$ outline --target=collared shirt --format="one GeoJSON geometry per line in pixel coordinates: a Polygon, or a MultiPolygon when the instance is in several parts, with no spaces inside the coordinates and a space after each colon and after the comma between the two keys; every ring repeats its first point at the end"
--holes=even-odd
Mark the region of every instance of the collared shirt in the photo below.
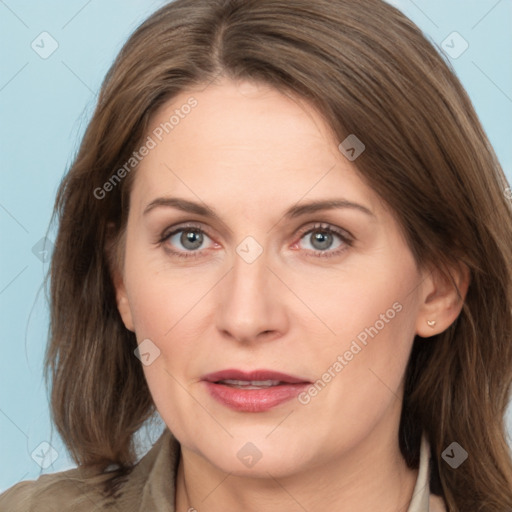
{"type": "MultiPolygon", "coordinates": [[[[105,475],[96,475],[83,468],[77,468],[62,472],[42,475],[35,481],[27,481],[16,484],[0,496],[0,512],[100,512],[104,511],[113,512],[175,512],[175,488],[176,476],[180,455],[180,444],[167,428],[159,439],[144,457],[138,462],[130,473],[118,482],[113,498],[105,498],[101,492],[101,482],[105,479],[105,475]]],[[[430,492],[430,449],[427,439],[423,435],[421,442],[419,470],[411,502],[407,512],[446,512],[442,499],[430,492]]]]}

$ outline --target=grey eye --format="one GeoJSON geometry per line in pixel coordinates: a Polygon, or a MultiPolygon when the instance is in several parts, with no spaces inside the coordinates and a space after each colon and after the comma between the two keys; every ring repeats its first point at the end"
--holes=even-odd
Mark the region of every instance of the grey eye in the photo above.
{"type": "Polygon", "coordinates": [[[340,235],[332,231],[327,229],[316,228],[305,233],[301,239],[303,243],[306,242],[305,249],[316,251],[324,251],[336,249],[343,245],[344,241],[340,235]],[[337,237],[338,243],[334,244],[337,237]]]}
{"type": "Polygon", "coordinates": [[[196,229],[182,229],[178,231],[169,237],[169,242],[173,245],[179,248],[189,251],[194,251],[200,248],[203,244],[205,240],[205,234],[200,231],[196,229]]]}

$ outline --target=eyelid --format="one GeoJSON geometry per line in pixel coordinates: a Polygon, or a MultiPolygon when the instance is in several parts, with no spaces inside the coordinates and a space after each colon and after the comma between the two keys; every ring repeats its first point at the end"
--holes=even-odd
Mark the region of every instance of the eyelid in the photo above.
{"type": "Polygon", "coordinates": [[[326,222],[313,222],[299,229],[298,234],[302,238],[306,234],[311,231],[318,230],[324,230],[333,232],[337,234],[341,237],[349,240],[354,241],[355,237],[347,230],[336,226],[330,223],[326,222]]]}
{"type": "Polygon", "coordinates": [[[174,225],[165,229],[160,236],[160,241],[164,241],[177,232],[184,230],[188,228],[192,229],[196,229],[204,233],[210,238],[212,238],[207,229],[206,230],[203,223],[191,221],[187,221],[180,224],[174,225]]]}
{"type": "MultiPolygon", "coordinates": [[[[303,236],[310,231],[314,229],[323,229],[332,231],[343,237],[355,240],[355,237],[347,230],[336,226],[328,222],[313,221],[302,227],[297,230],[295,236],[303,236]]],[[[204,224],[200,222],[190,221],[185,221],[184,223],[178,224],[165,229],[160,237],[161,241],[168,238],[170,236],[183,229],[190,228],[194,228],[203,232],[210,238],[214,239],[207,228],[205,228],[204,224]]]]}

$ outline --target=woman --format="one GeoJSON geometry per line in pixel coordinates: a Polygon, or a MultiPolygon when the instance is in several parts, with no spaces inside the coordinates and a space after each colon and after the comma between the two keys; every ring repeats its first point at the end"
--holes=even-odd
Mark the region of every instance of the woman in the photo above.
{"type": "Polygon", "coordinates": [[[150,17],[127,42],[107,76],[79,152],[58,193],[55,210],[60,222],[51,269],[51,337],[46,360],[52,382],[52,417],[79,468],[15,485],[0,497],[0,510],[247,511],[299,510],[468,511],[501,512],[512,509],[512,465],[503,419],[510,395],[512,363],[512,217],[505,176],[467,96],[453,72],[411,21],[381,0],[176,0],[150,17]],[[135,459],[134,433],[155,413],[167,424],[161,438],[138,463],[135,459]]]}

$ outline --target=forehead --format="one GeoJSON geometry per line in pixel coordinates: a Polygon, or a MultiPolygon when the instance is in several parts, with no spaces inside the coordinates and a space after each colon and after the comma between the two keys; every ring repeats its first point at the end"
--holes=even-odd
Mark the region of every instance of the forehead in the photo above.
{"type": "Polygon", "coordinates": [[[310,199],[338,193],[374,205],[377,199],[361,180],[354,165],[339,152],[338,143],[322,117],[310,106],[302,100],[290,97],[268,86],[244,82],[223,81],[219,84],[182,92],[160,108],[150,121],[148,134],[156,144],[138,166],[133,193],[141,204],[153,196],[180,193],[186,197],[209,198],[213,201],[225,199],[230,194],[245,201],[244,207],[250,207],[251,198],[256,200],[264,196],[269,203],[296,202],[306,195],[310,199]]]}

